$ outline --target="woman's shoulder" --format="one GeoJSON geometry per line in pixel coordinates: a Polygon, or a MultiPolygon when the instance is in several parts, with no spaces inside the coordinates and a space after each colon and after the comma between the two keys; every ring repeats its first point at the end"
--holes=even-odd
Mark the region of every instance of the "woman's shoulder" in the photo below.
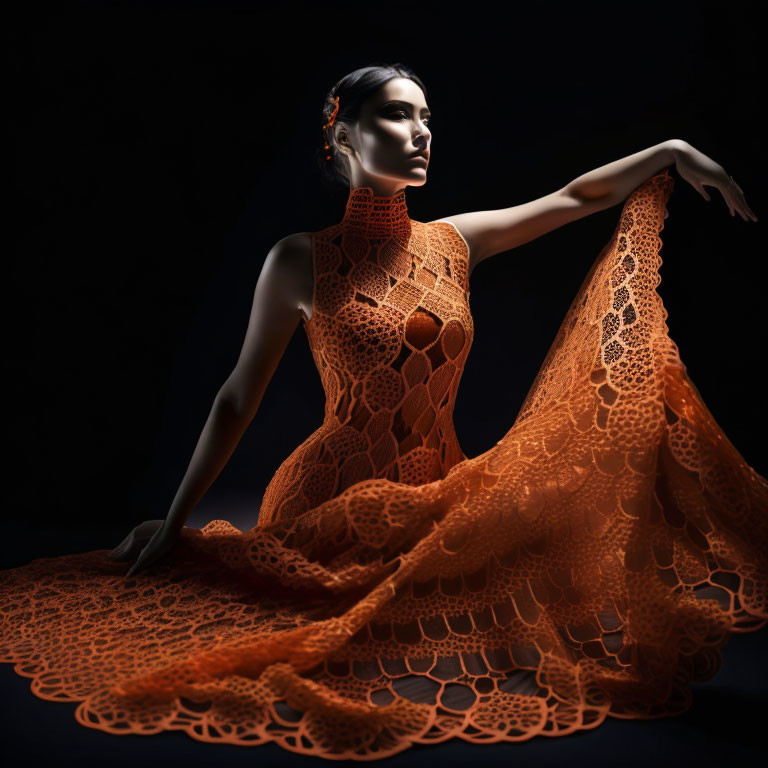
{"type": "Polygon", "coordinates": [[[312,232],[301,232],[288,235],[278,240],[273,248],[282,255],[284,254],[288,256],[305,253],[311,249],[311,244],[312,232]]]}
{"type": "Polygon", "coordinates": [[[308,266],[311,271],[312,261],[312,232],[300,232],[288,235],[278,240],[272,248],[273,258],[282,265],[298,272],[302,272],[308,266]]]}
{"type": "Polygon", "coordinates": [[[300,232],[288,235],[278,240],[272,248],[273,256],[277,263],[285,285],[306,317],[311,313],[314,277],[313,268],[312,243],[312,232],[300,232]]]}

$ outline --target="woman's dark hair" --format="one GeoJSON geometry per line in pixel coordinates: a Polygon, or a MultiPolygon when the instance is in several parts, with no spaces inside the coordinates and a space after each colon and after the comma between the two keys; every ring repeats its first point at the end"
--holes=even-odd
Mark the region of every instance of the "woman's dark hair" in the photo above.
{"type": "Polygon", "coordinates": [[[335,108],[334,97],[339,96],[339,110],[335,120],[351,124],[355,123],[359,118],[362,105],[369,96],[389,80],[400,77],[411,79],[420,87],[426,97],[426,89],[423,83],[411,68],[401,63],[388,64],[383,62],[375,62],[370,65],[355,70],[341,78],[330,90],[325,98],[322,109],[322,130],[318,142],[317,159],[323,178],[330,183],[348,185],[349,181],[348,161],[343,154],[338,151],[333,135],[332,127],[326,125],[335,108]]]}

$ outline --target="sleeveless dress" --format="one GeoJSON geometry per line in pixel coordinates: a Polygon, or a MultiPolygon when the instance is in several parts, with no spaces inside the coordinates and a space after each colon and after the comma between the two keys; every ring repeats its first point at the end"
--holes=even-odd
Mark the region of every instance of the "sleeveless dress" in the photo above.
{"type": "Polygon", "coordinates": [[[403,191],[390,197],[375,197],[369,187],[351,189],[342,222],[313,234],[314,308],[305,329],[327,398],[324,423],[284,461],[267,487],[256,525],[246,532],[218,519],[201,529],[183,528],[181,542],[164,560],[126,579],[129,564],[110,560],[109,549],[37,560],[0,573],[0,659],[28,678],[36,697],[77,703],[76,720],[86,727],[118,734],[183,730],[196,740],[251,746],[273,741],[288,750],[331,759],[370,760],[453,738],[480,743],[558,736],[596,727],[608,717],[646,719],[680,714],[691,705],[690,682],[708,680],[717,670],[730,634],[758,630],[768,622],[768,482],[748,466],[709,413],[668,334],[666,311],[658,293],[662,225],[673,181],[666,168],[639,186],[625,201],[613,235],[596,259],[575,298],[512,427],[493,448],[472,459],[462,453],[452,423],[454,400],[474,332],[468,301],[468,247],[450,221],[419,222],[409,219],[403,191]]]}

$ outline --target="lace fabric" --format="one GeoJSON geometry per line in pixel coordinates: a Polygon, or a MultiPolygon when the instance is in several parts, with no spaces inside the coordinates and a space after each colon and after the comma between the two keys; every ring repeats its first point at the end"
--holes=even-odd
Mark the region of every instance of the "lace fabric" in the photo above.
{"type": "Polygon", "coordinates": [[[272,740],[289,750],[334,759],[374,760],[419,743],[517,741],[593,728],[609,717],[645,719],[679,714],[691,706],[690,682],[710,679],[721,662],[721,648],[733,633],[759,630],[768,622],[768,482],[746,463],[711,416],[669,336],[659,285],[661,230],[673,180],[666,169],[641,184],[626,200],[614,232],[581,285],[512,427],[493,448],[472,459],[462,454],[451,425],[453,402],[471,341],[466,244],[450,223],[410,221],[402,198],[375,198],[369,188],[352,190],[343,222],[313,235],[316,296],[306,331],[327,397],[324,424],[280,466],[264,498],[257,525],[244,533],[222,519],[185,532],[168,559],[126,580],[127,564],[110,561],[107,550],[37,560],[0,574],[1,660],[32,679],[32,693],[44,699],[79,702],[75,716],[82,725],[116,734],[183,730],[197,740],[255,746],[272,740]]]}
{"type": "Polygon", "coordinates": [[[463,239],[449,222],[422,223],[409,219],[403,188],[394,196],[377,197],[369,186],[351,190],[342,222],[312,235],[314,278],[313,310],[305,329],[326,397],[324,424],[286,459],[268,484],[259,514],[259,525],[278,518],[300,515],[361,481],[379,477],[414,486],[441,479],[453,465],[467,458],[459,445],[452,420],[460,378],[473,340],[473,324],[468,301],[468,252],[463,239]]]}

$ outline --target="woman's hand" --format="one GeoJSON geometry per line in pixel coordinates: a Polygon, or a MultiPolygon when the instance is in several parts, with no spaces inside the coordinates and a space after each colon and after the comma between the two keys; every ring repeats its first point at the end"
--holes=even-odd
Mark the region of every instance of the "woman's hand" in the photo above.
{"type": "Polygon", "coordinates": [[[686,142],[680,142],[679,146],[674,150],[674,154],[677,170],[683,178],[691,184],[708,202],[712,199],[704,189],[704,185],[716,187],[721,193],[733,216],[737,210],[745,221],[749,219],[758,220],[746,202],[742,190],[720,165],[686,142]]]}
{"type": "Polygon", "coordinates": [[[173,549],[180,538],[179,532],[164,525],[166,520],[151,520],[143,523],[132,530],[129,534],[110,554],[111,558],[118,561],[131,560],[138,554],[138,558],[126,574],[129,577],[139,571],[160,560],[173,549]]]}

